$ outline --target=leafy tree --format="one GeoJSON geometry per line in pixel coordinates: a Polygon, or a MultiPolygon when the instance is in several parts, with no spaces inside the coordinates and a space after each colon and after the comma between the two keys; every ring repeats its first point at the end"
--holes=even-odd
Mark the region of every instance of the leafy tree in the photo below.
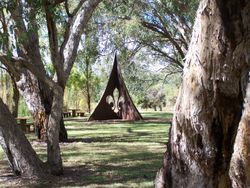
{"type": "Polygon", "coordinates": [[[155,60],[161,62],[168,69],[163,69],[165,74],[169,74],[182,72],[183,66],[183,60],[187,51],[188,46],[190,39],[194,17],[198,4],[199,0],[185,1],[166,0],[154,1],[146,1],[142,0],[136,1],[129,1],[117,0],[111,3],[104,1],[104,9],[101,17],[103,21],[101,21],[105,36],[109,41],[107,44],[109,50],[114,51],[111,49],[118,49],[121,53],[121,59],[125,62],[130,62],[137,53],[142,50],[149,56],[154,56],[155,60]]]}
{"type": "Polygon", "coordinates": [[[62,116],[63,98],[65,86],[76,57],[78,47],[83,33],[93,12],[102,0],[80,1],[74,6],[70,10],[67,1],[59,0],[46,1],[1,1],[1,9],[5,9],[4,14],[12,19],[7,28],[15,28],[13,33],[14,39],[11,44],[16,47],[16,55],[11,48],[6,52],[0,52],[0,60],[15,76],[17,86],[20,92],[24,97],[29,109],[35,120],[37,127],[42,127],[46,132],[48,148],[47,146],[48,155],[47,158],[52,174],[61,174],[63,170],[59,144],[59,129],[62,121],[62,116]],[[52,76],[47,74],[41,54],[39,43],[39,26],[44,22],[38,22],[41,20],[45,22],[48,35],[49,49],[51,61],[55,72],[52,76]]]}
{"type": "Polygon", "coordinates": [[[144,108],[153,108],[156,112],[157,110],[157,106],[162,112],[162,107],[166,105],[166,96],[164,92],[161,88],[157,87],[152,87],[154,88],[150,88],[147,92],[145,92],[143,96],[139,99],[138,104],[141,104],[141,107],[144,108]]]}

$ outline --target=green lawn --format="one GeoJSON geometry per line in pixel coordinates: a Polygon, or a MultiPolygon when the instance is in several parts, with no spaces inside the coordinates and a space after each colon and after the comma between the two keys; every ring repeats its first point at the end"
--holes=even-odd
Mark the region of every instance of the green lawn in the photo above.
{"type": "MultiPolygon", "coordinates": [[[[69,139],[69,143],[61,143],[61,148],[65,172],[64,176],[58,177],[42,182],[22,181],[18,183],[23,187],[30,186],[41,187],[45,186],[50,187],[56,186],[57,187],[153,187],[153,182],[156,172],[161,165],[169,128],[168,120],[162,118],[171,118],[171,114],[160,112],[146,112],[141,115],[148,118],[144,121],[132,122],[88,122],[77,119],[79,121],[65,121],[66,127],[68,131],[69,139]]],[[[46,159],[46,144],[35,141],[34,137],[31,133],[26,136],[31,140],[33,146],[43,161],[46,159]]],[[[0,178],[0,187],[7,184],[4,184],[12,178],[0,178]]],[[[7,166],[0,164],[0,174],[6,172],[7,166]]],[[[0,150],[0,161],[6,162],[2,150],[0,150]]]]}

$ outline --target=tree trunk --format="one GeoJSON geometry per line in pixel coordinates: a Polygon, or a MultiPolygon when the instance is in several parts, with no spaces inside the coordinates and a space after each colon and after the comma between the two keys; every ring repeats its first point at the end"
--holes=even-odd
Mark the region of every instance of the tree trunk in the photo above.
{"type": "Polygon", "coordinates": [[[13,89],[13,95],[12,100],[13,98],[12,111],[12,115],[15,117],[19,116],[18,115],[18,108],[20,96],[19,92],[17,87],[13,76],[11,76],[13,89]]]}
{"type": "Polygon", "coordinates": [[[10,166],[15,174],[30,177],[41,177],[45,175],[47,170],[44,165],[38,157],[21,129],[17,124],[15,120],[6,106],[0,98],[0,145],[2,146],[5,153],[8,159],[10,166]]]}
{"type": "MultiPolygon", "coordinates": [[[[45,109],[45,117],[46,124],[45,122],[44,130],[46,130],[46,129],[50,114],[51,114],[52,107],[53,95],[54,95],[52,90],[45,85],[41,83],[40,82],[39,86],[42,103],[45,109]]],[[[67,132],[64,124],[63,117],[62,115],[61,117],[60,123],[59,140],[61,142],[66,142],[68,139],[67,132]]],[[[46,139],[47,141],[46,131],[45,132],[41,130],[40,133],[42,138],[45,138],[46,135],[46,139]]]]}
{"type": "Polygon", "coordinates": [[[250,150],[250,116],[249,118],[250,111],[250,84],[248,84],[248,88],[245,107],[243,115],[240,122],[235,142],[234,147],[234,153],[233,153],[230,165],[230,176],[232,183],[232,187],[235,188],[241,188],[250,187],[250,155],[249,157],[250,150]]]}
{"type": "Polygon", "coordinates": [[[230,187],[231,183],[229,177],[229,165],[232,154],[234,141],[240,119],[243,106],[243,98],[245,91],[245,85],[240,83],[247,77],[249,69],[246,62],[249,61],[248,53],[249,49],[249,32],[250,22],[249,15],[250,10],[249,6],[250,2],[246,2],[235,0],[203,0],[200,4],[197,15],[191,42],[186,59],[182,85],[175,108],[175,113],[166,155],[164,157],[164,164],[162,168],[159,172],[155,183],[157,187],[216,187],[223,188],[230,187]]]}
{"type": "Polygon", "coordinates": [[[48,134],[47,152],[48,154],[47,159],[51,169],[52,174],[57,175],[61,175],[63,172],[62,161],[60,153],[59,141],[59,137],[60,121],[62,117],[63,99],[63,90],[59,87],[54,93],[52,104],[51,113],[49,117],[48,127],[47,136],[48,134]]]}
{"type": "Polygon", "coordinates": [[[67,142],[68,141],[68,137],[67,130],[66,130],[63,118],[62,114],[61,116],[60,122],[59,137],[59,141],[62,142],[67,142]]]}
{"type": "Polygon", "coordinates": [[[88,58],[86,58],[86,63],[85,61],[86,65],[86,89],[87,101],[88,113],[91,113],[91,101],[90,86],[90,80],[91,78],[90,73],[91,75],[90,71],[91,67],[90,68],[90,63],[88,58]]]}
{"type": "Polygon", "coordinates": [[[23,96],[26,104],[29,110],[33,117],[37,136],[40,139],[46,140],[46,130],[45,126],[46,122],[46,116],[45,109],[42,103],[42,99],[40,94],[39,83],[36,77],[28,71],[27,70],[23,70],[21,75],[21,79],[17,81],[16,82],[16,83],[21,95],[23,96]]]}

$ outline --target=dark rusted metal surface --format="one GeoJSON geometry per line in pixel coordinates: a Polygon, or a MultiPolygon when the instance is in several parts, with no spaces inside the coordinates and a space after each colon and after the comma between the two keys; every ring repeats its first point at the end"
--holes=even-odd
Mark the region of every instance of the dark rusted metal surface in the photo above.
{"type": "Polygon", "coordinates": [[[91,115],[89,119],[89,121],[94,120],[103,120],[114,119],[135,120],[140,120],[143,118],[142,117],[137,109],[134,104],[129,94],[124,81],[123,80],[120,69],[117,62],[117,57],[115,56],[113,67],[111,72],[107,86],[103,95],[96,108],[91,115]]]}

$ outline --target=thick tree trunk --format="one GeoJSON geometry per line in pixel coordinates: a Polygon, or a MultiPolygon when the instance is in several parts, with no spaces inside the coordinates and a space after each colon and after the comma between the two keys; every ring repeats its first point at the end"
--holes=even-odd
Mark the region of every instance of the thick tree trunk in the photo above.
{"type": "Polygon", "coordinates": [[[63,173],[62,161],[60,153],[59,141],[59,137],[60,121],[62,117],[63,100],[62,95],[63,97],[63,90],[59,88],[54,93],[52,105],[51,113],[49,117],[48,127],[47,136],[48,136],[47,151],[48,154],[47,159],[51,169],[52,174],[57,175],[59,175],[63,173]]]}
{"type": "MultiPolygon", "coordinates": [[[[46,119],[45,120],[46,122],[44,128],[45,126],[45,130],[46,129],[50,114],[51,114],[53,98],[53,94],[54,95],[52,90],[44,85],[45,84],[40,83],[39,88],[40,88],[40,92],[42,103],[45,109],[45,115],[46,119]]],[[[59,140],[61,142],[66,142],[68,139],[67,132],[64,124],[63,117],[62,115],[61,117],[60,123],[59,140]]],[[[46,141],[47,139],[46,132],[40,132],[42,138],[46,136],[46,141]]]]}
{"type": "Polygon", "coordinates": [[[230,176],[232,183],[232,187],[235,188],[241,188],[250,187],[250,154],[249,156],[250,150],[250,98],[250,84],[248,84],[248,88],[244,112],[240,122],[234,146],[234,153],[233,153],[230,165],[230,176]]]}
{"type": "Polygon", "coordinates": [[[37,79],[30,73],[22,77],[23,78],[17,82],[21,85],[24,98],[29,109],[33,115],[35,123],[37,130],[38,137],[43,140],[47,140],[47,153],[48,151],[47,160],[52,174],[57,175],[61,175],[63,170],[62,166],[62,162],[60,154],[59,139],[59,131],[60,133],[60,139],[63,141],[67,141],[67,133],[63,122],[62,115],[63,97],[63,93],[61,90],[60,94],[54,92],[52,93],[50,89],[46,89],[41,87],[38,83],[37,79]]]}
{"type": "Polygon", "coordinates": [[[28,71],[27,70],[23,70],[20,80],[16,81],[16,83],[21,95],[23,96],[26,104],[29,110],[33,117],[37,136],[40,139],[46,140],[46,116],[45,109],[42,103],[42,98],[41,98],[39,86],[37,78],[28,71]]]}
{"type": "Polygon", "coordinates": [[[47,169],[38,157],[28,141],[20,127],[17,125],[15,120],[6,106],[0,98],[0,144],[3,148],[6,155],[10,164],[10,166],[15,174],[30,177],[41,177],[45,175],[47,169]]]}
{"type": "Polygon", "coordinates": [[[243,106],[243,98],[245,87],[241,81],[247,77],[249,69],[246,62],[248,57],[247,52],[249,49],[249,31],[250,23],[249,14],[250,10],[249,6],[250,2],[246,2],[235,0],[203,0],[200,4],[197,15],[191,42],[187,56],[184,71],[182,87],[179,94],[175,108],[175,113],[168,145],[168,149],[164,159],[164,165],[158,174],[156,181],[156,187],[218,187],[222,188],[231,187],[231,183],[229,177],[229,166],[233,148],[234,141],[240,119],[243,106]]]}

